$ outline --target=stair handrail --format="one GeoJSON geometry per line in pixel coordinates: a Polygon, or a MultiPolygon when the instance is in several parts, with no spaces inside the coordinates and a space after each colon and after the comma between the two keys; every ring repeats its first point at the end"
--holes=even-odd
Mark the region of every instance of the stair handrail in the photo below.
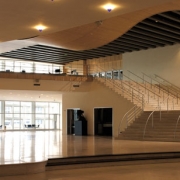
{"type": "MultiPolygon", "coordinates": [[[[147,81],[143,78],[142,78],[134,73],[128,70],[127,71],[129,72],[140,79],[143,80],[143,84],[145,82],[151,85],[151,90],[152,88],[152,81],[151,83],[147,81]]],[[[144,73],[142,74],[145,75],[150,78],[152,77],[150,77],[144,73]]],[[[164,94],[164,90],[162,88],[162,90],[164,94]]],[[[159,86],[159,90],[160,92],[160,88],[159,86]]],[[[156,81],[155,79],[154,81],[156,81]]],[[[158,83],[159,83],[159,82],[158,81],[158,83]]],[[[145,85],[146,87],[146,84],[145,85]]],[[[154,85],[154,87],[155,87],[155,86],[154,85]]]]}
{"type": "Polygon", "coordinates": [[[142,85],[137,83],[137,82],[125,75],[122,75],[131,80],[140,86],[144,88],[146,88],[147,91],[149,91],[155,95],[159,97],[162,97],[160,96],[154,92],[148,89],[142,85]]]}
{"type": "MultiPolygon", "coordinates": [[[[126,87],[123,85],[121,84],[116,85],[113,81],[111,81],[110,79],[106,79],[106,81],[112,82],[111,83],[114,83],[116,86],[120,85],[127,90],[124,92],[129,95],[129,93],[127,93],[128,92],[128,89],[126,89],[126,87]],[[127,91],[127,92],[126,91],[127,91]]],[[[123,82],[126,86],[130,87],[132,89],[132,87],[129,84],[127,84],[125,82],[123,82]]],[[[94,77],[94,79],[104,79],[103,77],[94,77]]],[[[133,89],[133,90],[136,90],[137,91],[136,89],[133,89]]],[[[144,95],[141,93],[142,96],[144,95]]]]}
{"type": "Polygon", "coordinates": [[[177,127],[180,119],[180,115],[179,115],[177,120],[174,132],[174,140],[176,136],[177,127]]]}
{"type": "Polygon", "coordinates": [[[109,79],[108,78],[109,82],[113,83],[113,87],[117,86],[115,87],[118,87],[120,84],[125,90],[126,88],[126,91],[129,93],[125,93],[129,95],[130,94],[132,99],[132,103],[134,99],[138,99],[136,100],[139,101],[141,104],[143,110],[144,106],[144,95],[140,92],[133,88],[127,83],[121,81],[121,84],[119,83],[116,84],[114,81],[116,80],[114,79],[109,79]],[[124,86],[124,84],[130,88],[131,89],[128,89],[124,86]],[[132,93],[135,91],[138,93],[136,94],[132,93]],[[139,95],[140,93],[141,95],[142,96],[139,95]],[[115,86],[114,85],[115,83],[115,86]]]}
{"type": "Polygon", "coordinates": [[[130,122],[134,119],[135,121],[135,118],[140,114],[138,113],[142,112],[142,109],[141,109],[136,105],[134,106],[129,110],[125,113],[119,124],[118,129],[118,134],[122,133],[120,127],[121,129],[121,126],[124,120],[126,120],[126,128],[130,122]],[[132,116],[130,117],[133,117],[129,120],[131,121],[128,121],[128,117],[132,116]]]}
{"type": "MultiPolygon", "coordinates": [[[[163,91],[164,92],[169,96],[169,88],[165,87],[165,88],[166,89],[161,88],[162,85],[163,88],[163,84],[157,80],[156,80],[153,78],[142,72],[142,74],[146,76],[151,79],[151,84],[152,82],[152,80],[158,83],[159,89],[160,92],[160,87],[162,92],[163,91]]],[[[170,94],[173,98],[177,98],[174,94],[170,93],[170,94]]]]}
{"type": "Polygon", "coordinates": [[[168,81],[160,76],[156,74],[154,74],[156,78],[157,77],[158,77],[169,84],[175,88],[179,91],[180,91],[180,88],[177,86],[168,81]]]}
{"type": "MultiPolygon", "coordinates": [[[[140,95],[145,96],[143,94],[134,88],[124,81],[122,81],[124,84],[130,88],[132,89],[130,90],[133,90],[137,92],[139,93],[137,94],[142,94],[140,95]]],[[[114,80],[114,79],[113,78],[113,80],[114,80]]]]}
{"type": "Polygon", "coordinates": [[[116,80],[114,79],[105,79],[101,77],[94,77],[94,79],[102,79],[106,81],[104,82],[106,82],[110,81],[108,82],[113,83],[113,87],[115,87],[119,89],[119,86],[123,87],[119,90],[123,90],[122,89],[124,90],[123,93],[126,93],[128,96],[131,95],[132,101],[132,103],[134,99],[135,100],[139,103],[141,104],[142,109],[144,109],[144,96],[143,94],[139,92],[135,89],[133,87],[133,90],[132,89],[132,88],[129,84],[125,84],[127,83],[121,81],[121,85],[120,83],[115,84],[114,81],[116,80]],[[134,89],[136,91],[138,92],[138,94],[133,94],[133,91],[134,89]],[[131,88],[131,90],[127,89],[125,86],[125,85],[131,88]],[[141,96],[139,95],[140,93],[141,95],[141,96]],[[115,80],[113,81],[111,80],[115,80]]]}
{"type": "MultiPolygon", "coordinates": [[[[180,94],[180,88],[166,80],[166,79],[163,78],[158,75],[154,74],[155,78],[157,77],[161,79],[167,83],[171,85],[169,86],[168,87],[168,91],[169,89],[174,92],[174,95],[171,91],[171,95],[172,93],[175,97],[176,95],[177,101],[180,97],[179,94],[180,96],[179,92],[180,94]]],[[[164,84],[162,83],[161,83],[162,85],[164,84]]],[[[177,102],[178,104],[178,101],[177,102]]]]}
{"type": "MultiPolygon", "coordinates": [[[[125,83],[125,84],[131,88],[132,89],[133,89],[139,93],[143,95],[143,94],[138,91],[137,90],[133,88],[129,85],[125,83]]],[[[148,91],[149,91],[155,95],[159,97],[157,98],[160,98],[160,96],[152,91],[148,89],[148,91]]],[[[139,85],[141,84],[138,84],[138,83],[127,76],[123,74],[123,76],[124,76],[129,79],[135,82],[139,85]]],[[[129,72],[135,75],[135,74],[128,70],[129,72]]],[[[106,77],[105,77],[105,79],[110,79],[106,77]]],[[[106,71],[102,71],[105,72],[106,74],[106,71]]],[[[102,67],[101,70],[103,70],[102,67]]],[[[148,80],[147,82],[149,83],[148,80]]],[[[141,86],[143,87],[142,84],[141,86]]],[[[121,79],[120,81],[122,81],[121,79]]],[[[136,74],[136,76],[137,76],[137,75],[136,74]]],[[[140,77],[139,76],[139,78],[140,78],[140,77]]],[[[123,80],[123,82],[124,82],[124,81],[123,80]]]]}
{"type": "MultiPolygon", "coordinates": [[[[124,84],[127,86],[132,90],[136,91],[138,96],[138,94],[139,94],[143,95],[141,97],[145,96],[140,92],[131,86],[127,83],[123,81],[120,82],[124,84]]],[[[106,79],[107,81],[110,80],[109,81],[114,83],[115,85],[114,81],[110,81],[112,80],[116,80],[114,79],[106,79]]],[[[119,82],[118,85],[120,85],[119,82]]],[[[122,86],[123,86],[123,85],[122,84],[122,86]]]]}
{"type": "MultiPolygon", "coordinates": [[[[156,113],[156,109],[153,109],[155,110],[151,112],[146,121],[143,133],[143,139],[144,139],[146,131],[146,128],[149,120],[152,115],[152,127],[154,127],[154,117],[153,116],[155,111],[156,113]]],[[[161,120],[161,106],[157,106],[159,107],[155,107],[159,109],[160,115],[160,122],[161,120]]]]}
{"type": "Polygon", "coordinates": [[[154,124],[153,120],[154,121],[153,119],[153,115],[155,111],[155,110],[151,112],[146,121],[145,126],[143,133],[143,140],[145,135],[147,125],[150,118],[152,115],[152,126],[153,128],[154,124]]]}
{"type": "Polygon", "coordinates": [[[143,80],[143,84],[144,82],[144,81],[148,83],[148,84],[152,84],[150,83],[144,79],[134,73],[129,70],[126,70],[129,72],[133,75],[137,77],[142,80],[143,80]]]}
{"type": "MultiPolygon", "coordinates": [[[[104,80],[105,82],[108,81],[113,84],[112,85],[113,88],[115,83],[113,82],[116,81],[118,81],[122,83],[120,84],[118,82],[118,86],[121,85],[124,89],[126,89],[126,91],[133,91],[131,92],[125,93],[129,95],[128,93],[130,93],[132,97],[132,103],[133,101],[133,92],[137,92],[136,96],[140,97],[138,99],[138,100],[142,105],[142,109],[144,109],[144,104],[145,102],[144,95],[140,92],[131,86],[127,82],[119,80],[106,78],[102,77],[94,77],[96,78],[100,78],[104,80]],[[131,89],[132,90],[130,90],[124,87],[126,86],[125,85],[131,89]],[[115,80],[113,81],[111,80],[115,80]],[[123,86],[122,84],[123,82],[123,86]]],[[[153,94],[156,95],[158,98],[158,107],[160,102],[159,101],[160,96],[157,94],[153,94]]],[[[116,86],[117,88],[117,85],[116,86]]]]}

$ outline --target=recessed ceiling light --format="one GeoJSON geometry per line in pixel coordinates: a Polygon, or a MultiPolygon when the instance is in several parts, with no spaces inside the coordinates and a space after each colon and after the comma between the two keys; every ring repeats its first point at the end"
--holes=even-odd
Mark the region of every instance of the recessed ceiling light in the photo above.
{"type": "Polygon", "coordinates": [[[115,6],[117,5],[111,4],[106,4],[102,7],[105,9],[109,12],[110,12],[117,7],[115,6]]]}
{"type": "Polygon", "coordinates": [[[44,26],[45,25],[38,25],[34,27],[36,28],[34,29],[36,29],[41,32],[48,27],[44,26]]]}

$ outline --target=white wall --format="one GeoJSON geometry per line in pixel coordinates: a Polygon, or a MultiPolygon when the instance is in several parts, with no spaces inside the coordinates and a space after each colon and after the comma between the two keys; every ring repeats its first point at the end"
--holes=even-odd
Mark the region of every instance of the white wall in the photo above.
{"type": "Polygon", "coordinates": [[[129,101],[125,99],[113,91],[102,85],[96,82],[91,82],[93,83],[87,83],[87,86],[89,86],[89,92],[82,93],[76,92],[63,93],[62,100],[63,120],[63,133],[66,134],[67,130],[67,121],[66,123],[67,115],[67,109],[75,108],[79,108],[85,111],[85,116],[88,122],[88,134],[93,136],[94,132],[94,108],[101,107],[108,107],[113,108],[113,137],[117,137],[118,133],[118,129],[119,123],[122,118],[127,111],[134,106],[133,105],[130,101],[129,101]]]}
{"type": "Polygon", "coordinates": [[[142,72],[146,73],[147,75],[151,75],[155,74],[159,75],[167,80],[180,87],[180,46],[179,44],[177,45],[169,46],[152,49],[145,50],[129,53],[127,53],[123,54],[123,67],[124,73],[128,75],[127,70],[129,70],[133,72],[142,76],[142,72]]]}

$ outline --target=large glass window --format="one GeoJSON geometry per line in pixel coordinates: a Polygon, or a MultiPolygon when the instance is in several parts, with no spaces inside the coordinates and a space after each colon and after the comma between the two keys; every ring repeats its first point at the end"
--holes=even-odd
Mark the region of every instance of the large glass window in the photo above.
{"type": "Polygon", "coordinates": [[[58,103],[44,102],[30,102],[10,101],[6,101],[2,103],[4,101],[0,101],[0,114],[1,112],[0,121],[0,125],[5,125],[7,130],[10,129],[29,129],[27,130],[34,129],[59,129],[60,127],[60,113],[60,104],[58,103]]]}
{"type": "Polygon", "coordinates": [[[0,100],[0,129],[1,129],[3,125],[2,120],[3,117],[1,111],[2,113],[2,104],[0,100]]]}
{"type": "Polygon", "coordinates": [[[27,128],[29,127],[27,126],[32,124],[32,116],[33,118],[32,109],[32,102],[21,102],[21,129],[27,128]]]}

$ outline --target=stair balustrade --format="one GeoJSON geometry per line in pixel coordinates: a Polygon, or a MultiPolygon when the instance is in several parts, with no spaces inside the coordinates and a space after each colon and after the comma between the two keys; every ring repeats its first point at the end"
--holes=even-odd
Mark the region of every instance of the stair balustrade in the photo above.
{"type": "Polygon", "coordinates": [[[177,127],[180,119],[180,115],[179,115],[177,120],[174,132],[174,140],[176,136],[177,127]]]}
{"type": "Polygon", "coordinates": [[[118,129],[118,134],[122,133],[122,124],[125,122],[123,121],[127,121],[125,123],[125,127],[123,128],[127,128],[130,123],[134,120],[134,122],[136,118],[142,113],[142,109],[136,105],[132,108],[126,113],[125,114],[119,124],[118,129]]]}
{"type": "MultiPolygon", "coordinates": [[[[144,73],[142,73],[144,78],[147,77],[151,80],[151,84],[154,80],[157,84],[158,82],[159,94],[161,92],[165,92],[163,93],[167,94],[168,98],[170,96],[175,99],[176,97],[177,103],[178,105],[178,99],[179,95],[174,95],[174,93],[170,92],[172,91],[170,90],[175,91],[171,89],[160,82],[158,80],[151,77],[144,73]]],[[[157,86],[156,84],[152,84],[152,85],[157,86]]]]}
{"type": "Polygon", "coordinates": [[[169,90],[170,90],[174,92],[176,97],[177,97],[177,101],[178,100],[180,96],[179,97],[180,92],[180,88],[166,80],[160,76],[156,74],[154,74],[155,78],[158,79],[156,78],[160,79],[163,85],[167,86],[168,83],[169,87],[168,85],[169,90]],[[164,84],[165,83],[167,84],[164,84]]]}
{"type": "MultiPolygon", "coordinates": [[[[127,71],[130,73],[134,76],[142,80],[142,81],[146,88],[149,84],[149,87],[151,87],[151,89],[155,91],[159,91],[159,95],[161,96],[161,103],[162,101],[164,105],[165,104],[168,103],[166,107],[167,112],[169,108],[170,110],[170,105],[172,106],[171,109],[175,109],[175,100],[174,100],[176,97],[168,91],[161,88],[163,86],[160,84],[159,83],[157,88],[157,85],[153,83],[153,79],[149,76],[144,73],[143,74],[143,78],[142,78],[130,71],[127,71]],[[151,82],[149,82],[145,80],[145,76],[148,76],[146,77],[150,78],[151,82]],[[170,99],[172,99],[172,104],[170,100],[170,99]],[[166,99],[169,98],[168,100],[166,99]]],[[[177,104],[176,109],[180,109],[180,107],[177,103],[176,106],[177,104]]],[[[178,103],[178,100],[177,101],[178,103]]]]}
{"type": "MultiPolygon", "coordinates": [[[[147,125],[149,121],[149,120],[152,116],[152,129],[154,126],[154,118],[153,117],[155,116],[153,116],[156,111],[157,113],[156,109],[153,111],[152,111],[146,121],[143,133],[143,139],[144,139],[146,131],[147,125]]],[[[159,110],[160,116],[159,120],[160,118],[160,122],[161,120],[161,107],[157,107],[159,110]]]]}

